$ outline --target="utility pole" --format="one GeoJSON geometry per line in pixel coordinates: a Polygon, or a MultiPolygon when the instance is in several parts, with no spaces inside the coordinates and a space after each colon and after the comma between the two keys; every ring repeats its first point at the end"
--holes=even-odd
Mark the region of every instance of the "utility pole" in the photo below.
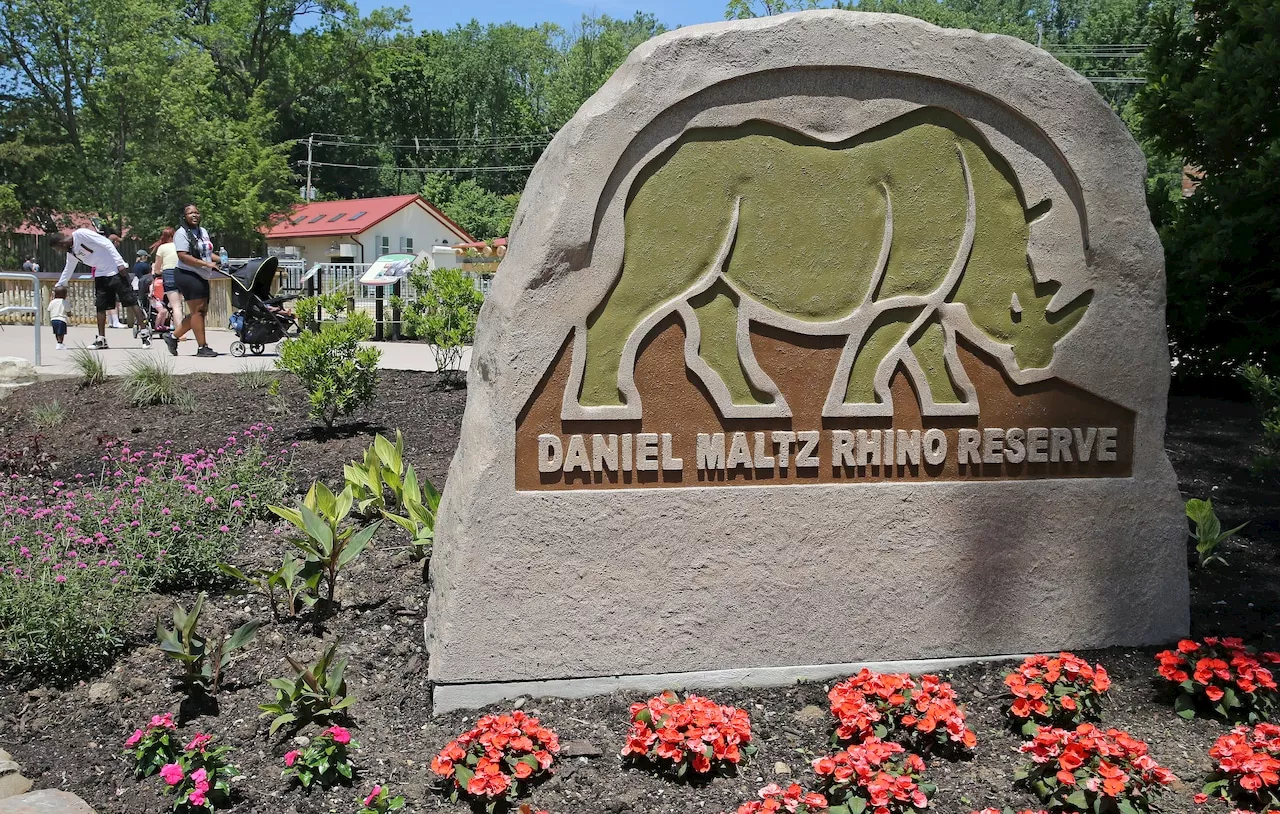
{"type": "Polygon", "coordinates": [[[306,185],[304,189],[304,202],[309,202],[313,199],[312,190],[312,158],[313,138],[314,134],[309,134],[307,145],[307,168],[306,185]]]}

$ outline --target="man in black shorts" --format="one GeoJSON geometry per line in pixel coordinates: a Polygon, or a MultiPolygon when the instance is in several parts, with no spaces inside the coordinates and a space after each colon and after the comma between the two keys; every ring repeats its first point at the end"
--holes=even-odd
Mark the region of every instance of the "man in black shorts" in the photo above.
{"type": "MultiPolygon", "coordinates": [[[[148,325],[146,314],[139,307],[135,293],[126,280],[127,265],[112,242],[107,238],[91,229],[81,228],[70,234],[57,233],[49,237],[49,245],[66,252],[66,264],[56,285],[66,286],[79,263],[83,263],[93,270],[98,335],[92,346],[97,349],[108,349],[105,331],[107,311],[119,306],[132,309],[139,325],[148,325]]],[[[150,347],[150,329],[144,329],[139,335],[144,346],[150,347]]]]}

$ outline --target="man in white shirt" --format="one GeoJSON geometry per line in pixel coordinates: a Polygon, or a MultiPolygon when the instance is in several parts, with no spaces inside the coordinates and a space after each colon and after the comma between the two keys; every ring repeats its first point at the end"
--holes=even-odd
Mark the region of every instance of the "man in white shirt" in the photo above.
{"type": "MultiPolygon", "coordinates": [[[[66,252],[66,263],[57,285],[66,286],[79,263],[83,263],[93,269],[98,335],[92,346],[97,349],[107,349],[106,332],[107,312],[119,306],[133,309],[138,325],[147,325],[147,317],[138,304],[136,296],[122,275],[128,267],[116,248],[108,238],[90,229],[80,228],[70,234],[58,233],[50,236],[49,245],[66,252]]],[[[144,346],[150,347],[150,330],[144,329],[139,335],[144,346]]]]}

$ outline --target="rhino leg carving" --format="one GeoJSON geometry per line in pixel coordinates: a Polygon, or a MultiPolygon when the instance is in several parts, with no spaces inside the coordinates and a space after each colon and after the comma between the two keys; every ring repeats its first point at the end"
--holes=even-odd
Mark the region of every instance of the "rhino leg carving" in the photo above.
{"type": "Polygon", "coordinates": [[[750,360],[751,347],[741,348],[739,332],[741,320],[739,295],[721,279],[717,279],[707,290],[691,298],[690,304],[695,315],[698,329],[697,353],[708,369],[697,372],[712,391],[720,389],[708,373],[718,377],[730,400],[736,406],[766,405],[775,403],[774,395],[764,388],[775,390],[771,382],[762,387],[757,386],[748,370],[753,364],[744,360],[744,356],[750,360]]]}

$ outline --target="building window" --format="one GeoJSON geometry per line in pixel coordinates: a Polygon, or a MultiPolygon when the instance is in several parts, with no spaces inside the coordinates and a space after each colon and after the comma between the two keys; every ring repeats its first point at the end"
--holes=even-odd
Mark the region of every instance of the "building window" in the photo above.
{"type": "Polygon", "coordinates": [[[390,236],[383,236],[379,238],[379,248],[378,255],[383,255],[390,254],[390,236]]]}
{"type": "Polygon", "coordinates": [[[401,237],[401,253],[406,254],[413,254],[413,237],[401,237]]]}

